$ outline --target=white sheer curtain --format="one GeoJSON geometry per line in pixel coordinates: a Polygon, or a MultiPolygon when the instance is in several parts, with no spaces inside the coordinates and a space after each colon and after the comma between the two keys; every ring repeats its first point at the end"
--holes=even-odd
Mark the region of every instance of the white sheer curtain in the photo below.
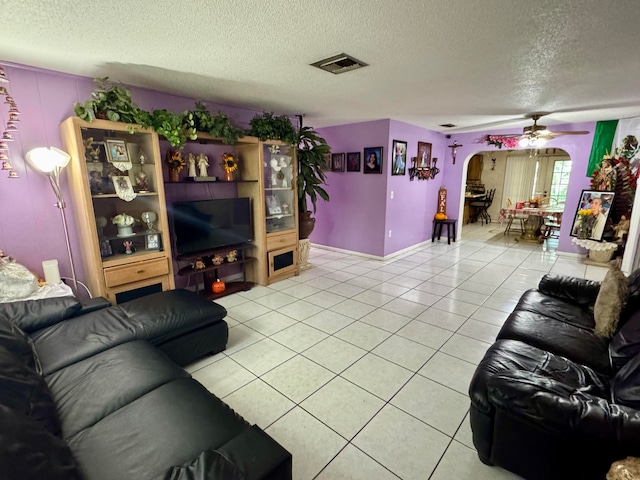
{"type": "Polygon", "coordinates": [[[518,201],[527,201],[532,197],[536,171],[536,159],[526,156],[508,156],[506,164],[505,181],[503,195],[504,203],[509,198],[514,205],[518,201]]]}

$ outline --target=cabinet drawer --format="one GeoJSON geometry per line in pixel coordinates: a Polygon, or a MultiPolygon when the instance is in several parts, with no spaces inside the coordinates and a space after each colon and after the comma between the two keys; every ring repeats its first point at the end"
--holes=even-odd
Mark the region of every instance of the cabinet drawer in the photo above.
{"type": "Polygon", "coordinates": [[[297,233],[295,231],[293,232],[275,236],[267,236],[267,251],[278,249],[286,246],[295,245],[298,241],[297,237],[297,233]]]}
{"type": "Polygon", "coordinates": [[[113,267],[105,269],[104,272],[106,286],[109,288],[150,278],[168,274],[169,271],[167,259],[163,258],[135,263],[128,265],[113,267]]]}

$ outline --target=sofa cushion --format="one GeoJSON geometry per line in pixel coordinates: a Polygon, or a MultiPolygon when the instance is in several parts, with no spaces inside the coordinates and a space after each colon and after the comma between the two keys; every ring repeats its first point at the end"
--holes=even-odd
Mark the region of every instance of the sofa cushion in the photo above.
{"type": "MultiPolygon", "coordinates": [[[[181,465],[193,460],[201,452],[208,449],[217,450],[250,426],[242,418],[195,380],[186,377],[164,384],[112,413],[94,425],[83,430],[67,440],[78,465],[81,477],[96,480],[162,478],[172,466],[181,465]]],[[[256,444],[255,449],[263,448],[256,444]]]]}
{"type": "Polygon", "coordinates": [[[640,310],[638,310],[620,327],[618,331],[613,337],[609,345],[609,352],[613,368],[616,371],[623,367],[630,360],[640,353],[640,310]]]}
{"type": "Polygon", "coordinates": [[[73,480],[78,478],[75,461],[68,447],[63,440],[50,433],[31,417],[19,414],[5,405],[0,405],[0,446],[0,478],[5,479],[36,480],[73,480]]]}
{"type": "Polygon", "coordinates": [[[37,360],[37,354],[29,336],[25,333],[16,325],[9,320],[0,318],[0,347],[4,348],[16,356],[19,360],[33,369],[40,372],[40,366],[37,360]]]}
{"type": "Polygon", "coordinates": [[[491,379],[497,375],[505,373],[524,372],[551,379],[564,385],[571,391],[581,390],[589,392],[596,396],[609,397],[609,385],[606,379],[590,368],[572,361],[566,358],[515,340],[498,340],[491,346],[478,366],[471,381],[469,394],[473,405],[481,412],[487,412],[491,409],[487,389],[491,379]]]}
{"type": "Polygon", "coordinates": [[[640,268],[632,272],[627,279],[628,290],[627,303],[620,316],[620,327],[637,311],[640,310],[640,268]]]}
{"type": "Polygon", "coordinates": [[[82,307],[81,303],[74,297],[57,297],[37,300],[20,301],[4,304],[0,306],[0,318],[15,323],[24,332],[29,333],[49,326],[71,317],[78,313],[82,307]]]}
{"type": "Polygon", "coordinates": [[[587,311],[582,313],[583,320],[576,320],[570,323],[553,318],[559,314],[546,306],[538,312],[517,310],[508,317],[498,335],[498,339],[509,339],[516,340],[569,359],[575,362],[589,367],[600,373],[607,374],[611,372],[607,340],[595,335],[592,322],[590,328],[579,327],[575,324],[584,321],[587,311]]]}
{"type": "Polygon", "coordinates": [[[0,346],[0,404],[9,407],[17,413],[29,416],[54,435],[59,434],[60,430],[56,412],[56,407],[44,379],[34,370],[21,361],[13,354],[4,348],[0,346]]]}
{"type": "Polygon", "coordinates": [[[637,355],[627,363],[611,380],[611,396],[613,402],[628,406],[640,410],[640,355],[637,355]]]}
{"type": "Polygon", "coordinates": [[[46,377],[58,409],[63,438],[69,438],[84,429],[93,425],[113,412],[160,386],[177,378],[188,378],[189,374],[177,366],[148,342],[136,341],[123,344],[66,367],[46,377]]]}
{"type": "Polygon", "coordinates": [[[612,267],[607,272],[602,282],[594,307],[595,334],[609,339],[615,334],[620,314],[627,300],[628,289],[626,276],[622,273],[618,267],[612,267]]]}
{"type": "MultiPolygon", "coordinates": [[[[527,291],[522,295],[513,311],[525,311],[537,314],[541,313],[550,320],[559,321],[582,328],[589,329],[593,329],[595,325],[591,311],[586,306],[567,299],[562,296],[553,296],[546,294],[542,291],[534,289],[527,291]]],[[[592,302],[596,300],[593,297],[592,302]]]]}
{"type": "Polygon", "coordinates": [[[201,329],[217,322],[222,322],[227,313],[223,307],[186,290],[163,291],[121,304],[69,319],[33,333],[32,337],[42,363],[45,375],[120,344],[135,340],[145,340],[158,346],[183,336],[187,333],[201,329]]]}
{"type": "Polygon", "coordinates": [[[172,467],[166,476],[166,480],[205,480],[209,479],[232,480],[246,480],[244,473],[238,469],[238,467],[218,452],[213,450],[205,450],[196,459],[184,465],[172,467]]]}

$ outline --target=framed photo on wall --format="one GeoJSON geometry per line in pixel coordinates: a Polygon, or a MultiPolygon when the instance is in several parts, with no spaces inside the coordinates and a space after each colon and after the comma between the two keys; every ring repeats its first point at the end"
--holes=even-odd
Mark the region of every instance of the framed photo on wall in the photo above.
{"type": "Polygon", "coordinates": [[[424,142],[418,142],[418,151],[416,168],[431,168],[432,148],[432,144],[424,142]]]}
{"type": "Polygon", "coordinates": [[[598,241],[602,241],[603,236],[615,194],[615,192],[611,191],[583,190],[581,194],[570,235],[576,237],[598,241]]]}
{"type": "Polygon", "coordinates": [[[345,154],[343,153],[335,153],[331,155],[331,171],[336,172],[343,172],[345,168],[345,154]]]}
{"type": "Polygon", "coordinates": [[[346,154],[346,172],[360,172],[360,152],[351,152],[346,154]]]}
{"type": "Polygon", "coordinates": [[[396,140],[393,141],[392,160],[392,175],[405,175],[406,170],[407,148],[407,142],[396,140]]]}
{"type": "Polygon", "coordinates": [[[380,147],[369,147],[364,149],[364,158],[363,173],[367,174],[372,173],[382,174],[383,148],[381,145],[380,147]]]}
{"type": "Polygon", "coordinates": [[[331,155],[332,154],[328,153],[327,154],[323,154],[323,165],[321,166],[321,170],[326,171],[330,171],[331,169],[331,155]]]}

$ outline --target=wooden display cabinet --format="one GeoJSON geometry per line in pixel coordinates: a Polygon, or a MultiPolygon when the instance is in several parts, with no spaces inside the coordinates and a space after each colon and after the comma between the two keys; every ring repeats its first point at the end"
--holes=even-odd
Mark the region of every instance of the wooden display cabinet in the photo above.
{"type": "Polygon", "coordinates": [[[174,288],[170,242],[158,135],[153,131],[137,126],[103,120],[86,122],[76,117],[70,117],[61,123],[60,128],[65,148],[72,158],[68,169],[70,187],[76,219],[76,226],[81,242],[84,267],[84,279],[93,295],[106,297],[115,304],[145,294],[174,288]],[[136,220],[131,230],[119,229],[112,221],[118,215],[126,215],[136,220]]]}

